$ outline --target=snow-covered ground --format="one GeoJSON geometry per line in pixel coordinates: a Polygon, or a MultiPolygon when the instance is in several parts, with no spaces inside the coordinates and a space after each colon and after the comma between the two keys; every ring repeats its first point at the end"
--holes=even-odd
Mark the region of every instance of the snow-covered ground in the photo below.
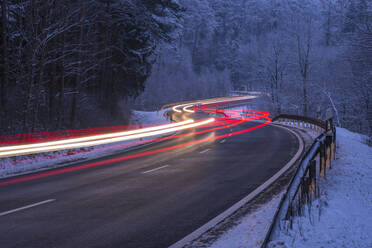
{"type": "Polygon", "coordinates": [[[132,113],[130,123],[131,125],[148,124],[159,124],[167,122],[166,118],[164,115],[167,110],[165,108],[164,110],[156,111],[150,111],[152,112],[146,111],[139,111],[133,110],[132,113]]]}
{"type": "Polygon", "coordinates": [[[372,148],[363,143],[364,137],[360,135],[338,127],[337,132],[337,150],[336,159],[332,164],[332,169],[328,171],[326,180],[320,180],[320,186],[321,196],[311,204],[305,216],[294,218],[294,225],[292,230],[282,232],[268,247],[294,247],[298,248],[313,247],[336,248],[344,247],[347,248],[372,248],[372,148]]]}
{"type": "Polygon", "coordinates": [[[246,248],[257,248],[261,247],[262,243],[269,228],[272,220],[281,198],[283,193],[276,195],[268,202],[261,206],[257,209],[246,216],[240,219],[238,224],[232,228],[227,231],[216,240],[209,248],[246,248]]]}
{"type": "MultiPolygon", "coordinates": [[[[295,218],[292,230],[282,232],[279,237],[267,246],[271,248],[288,248],[292,247],[305,248],[311,247],[324,248],[372,248],[372,148],[364,144],[364,136],[354,133],[342,128],[337,128],[337,150],[336,159],[332,164],[332,169],[328,171],[326,179],[319,182],[321,195],[318,199],[314,201],[304,216],[295,218]]],[[[271,222],[282,194],[277,195],[270,201],[248,215],[240,219],[237,225],[226,231],[208,247],[213,248],[222,248],[226,247],[243,248],[260,247],[271,222]]],[[[313,137],[319,135],[315,131],[313,137]]]]}
{"type": "MultiPolygon", "coordinates": [[[[133,140],[111,144],[85,148],[52,152],[40,154],[24,156],[20,158],[6,158],[0,159],[0,178],[4,178],[50,169],[61,167],[75,162],[86,161],[93,159],[118,153],[132,148],[135,146],[146,143],[151,142],[155,139],[165,135],[163,135],[159,135],[146,138],[133,140]]],[[[147,112],[143,111],[133,111],[132,117],[130,123],[132,125],[138,125],[138,128],[142,128],[142,124],[163,124],[169,122],[164,115],[164,110],[162,111],[147,112]]],[[[166,135],[170,135],[173,133],[168,133],[166,135]]]]}

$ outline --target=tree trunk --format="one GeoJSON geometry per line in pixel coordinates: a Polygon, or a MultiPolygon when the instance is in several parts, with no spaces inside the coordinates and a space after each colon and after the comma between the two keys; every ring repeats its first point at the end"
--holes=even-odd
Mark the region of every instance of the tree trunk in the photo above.
{"type": "Polygon", "coordinates": [[[326,27],[326,46],[329,46],[330,45],[331,33],[331,4],[332,3],[328,2],[327,20],[326,27]]]}
{"type": "Polygon", "coordinates": [[[195,31],[194,34],[194,39],[192,53],[192,59],[195,59],[195,55],[196,53],[198,40],[199,26],[198,26],[195,31]]]}
{"type": "Polygon", "coordinates": [[[27,92],[25,104],[23,111],[23,127],[25,132],[28,132],[30,130],[29,119],[29,114],[31,111],[31,106],[33,97],[34,77],[34,70],[33,66],[34,60],[34,54],[33,54],[35,43],[35,39],[34,37],[35,33],[33,29],[34,17],[34,2],[35,1],[31,0],[31,7],[29,11],[29,20],[26,25],[27,26],[26,31],[27,34],[31,37],[30,40],[30,45],[27,46],[27,50],[26,54],[27,58],[27,67],[28,77],[27,88],[26,92],[27,92]]]}
{"type": "Polygon", "coordinates": [[[307,94],[307,84],[306,75],[303,79],[303,96],[304,100],[303,103],[303,108],[304,116],[307,116],[308,112],[307,94]]]}
{"type": "Polygon", "coordinates": [[[82,57],[83,59],[82,52],[83,54],[82,49],[84,33],[84,27],[83,23],[85,16],[85,2],[86,1],[82,0],[81,4],[80,17],[80,32],[79,36],[78,63],[78,74],[74,82],[73,91],[73,97],[71,113],[71,127],[74,128],[76,124],[76,116],[78,105],[78,98],[80,95],[80,91],[79,93],[80,88],[80,84],[82,75],[82,57]]]}
{"type": "Polygon", "coordinates": [[[7,42],[7,14],[7,10],[6,12],[7,6],[7,0],[2,0],[2,36],[3,40],[2,41],[3,45],[2,49],[3,53],[3,80],[0,80],[0,95],[1,101],[0,99],[1,109],[5,111],[4,112],[5,114],[6,95],[5,90],[8,83],[8,58],[7,49],[8,51],[7,42]]]}
{"type": "Polygon", "coordinates": [[[33,93],[35,102],[35,106],[33,110],[32,126],[32,130],[30,131],[34,132],[37,125],[39,111],[41,99],[41,95],[40,93],[43,80],[44,76],[44,72],[45,62],[44,64],[45,56],[44,51],[41,51],[41,57],[39,65],[39,72],[38,79],[37,79],[35,92],[33,93]]]}
{"type": "Polygon", "coordinates": [[[63,34],[62,37],[62,49],[61,53],[62,57],[61,64],[61,77],[59,83],[59,88],[58,107],[58,125],[57,123],[58,128],[61,128],[63,124],[64,120],[64,97],[65,77],[65,69],[64,64],[65,58],[64,60],[65,52],[65,34],[63,34]]]}

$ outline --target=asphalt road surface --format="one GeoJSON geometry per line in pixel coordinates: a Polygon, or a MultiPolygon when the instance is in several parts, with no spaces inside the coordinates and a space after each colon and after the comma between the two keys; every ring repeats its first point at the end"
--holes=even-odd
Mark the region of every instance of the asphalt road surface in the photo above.
{"type": "MultiPolygon", "coordinates": [[[[238,135],[148,156],[87,169],[65,173],[8,185],[0,186],[0,248],[12,247],[129,247],[168,247],[207,222],[240,200],[273,175],[289,161],[297,151],[299,144],[297,138],[287,130],[270,125],[238,135]]],[[[249,122],[234,127],[203,134],[164,141],[128,152],[109,157],[112,158],[161,148],[186,142],[240,130],[257,124],[249,122]]]]}

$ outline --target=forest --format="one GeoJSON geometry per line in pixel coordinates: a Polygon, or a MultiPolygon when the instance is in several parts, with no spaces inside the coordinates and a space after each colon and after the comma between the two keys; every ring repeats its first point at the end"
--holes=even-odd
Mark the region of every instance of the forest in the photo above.
{"type": "Polygon", "coordinates": [[[368,0],[75,0],[2,0],[0,26],[0,133],[5,134],[58,130],[122,124],[128,123],[132,109],[155,110],[170,102],[228,95],[233,90],[250,90],[261,91],[269,94],[270,110],[271,114],[288,113],[325,119],[333,116],[336,125],[372,136],[372,2],[368,0]]]}

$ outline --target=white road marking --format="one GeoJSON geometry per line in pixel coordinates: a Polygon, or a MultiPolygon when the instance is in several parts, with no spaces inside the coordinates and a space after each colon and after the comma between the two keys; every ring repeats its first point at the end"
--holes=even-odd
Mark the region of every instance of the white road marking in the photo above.
{"type": "Polygon", "coordinates": [[[206,149],[200,152],[202,154],[207,152],[212,149],[207,148],[209,149],[206,149]]]}
{"type": "Polygon", "coordinates": [[[224,139],[220,141],[221,144],[226,142],[226,139],[224,139]]]}
{"type": "Polygon", "coordinates": [[[4,216],[9,214],[23,210],[34,207],[44,204],[55,201],[55,199],[50,199],[36,203],[28,205],[18,208],[4,212],[0,213],[0,216],[4,216]]]}
{"type": "Polygon", "coordinates": [[[157,168],[142,172],[142,174],[144,174],[159,170],[164,168],[169,167],[169,165],[165,165],[157,168]]]}

